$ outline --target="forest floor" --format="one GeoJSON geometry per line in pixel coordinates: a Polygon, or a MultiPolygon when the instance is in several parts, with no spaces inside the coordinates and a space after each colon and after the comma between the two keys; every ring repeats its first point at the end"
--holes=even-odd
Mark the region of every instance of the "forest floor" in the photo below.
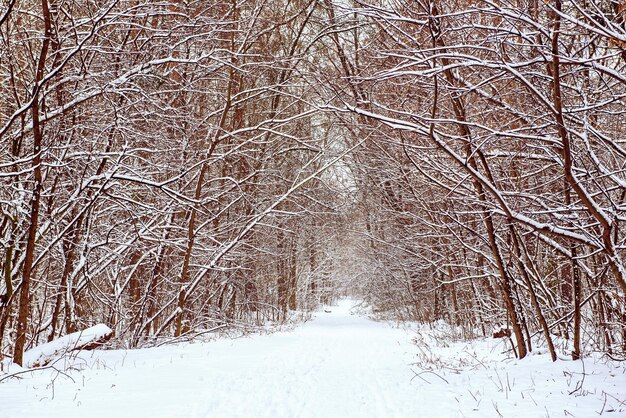
{"type": "Polygon", "coordinates": [[[520,362],[512,358],[503,341],[484,339],[467,342],[449,342],[435,329],[415,326],[399,328],[358,315],[352,308],[354,303],[348,300],[315,315],[314,319],[290,331],[240,338],[181,344],[141,350],[102,350],[85,352],[56,364],[59,370],[47,369],[27,373],[0,381],[0,416],[5,418],[84,417],[150,417],[273,417],[429,417],[561,417],[626,416],[626,364],[589,357],[582,361],[559,360],[553,364],[542,349],[520,362]]]}

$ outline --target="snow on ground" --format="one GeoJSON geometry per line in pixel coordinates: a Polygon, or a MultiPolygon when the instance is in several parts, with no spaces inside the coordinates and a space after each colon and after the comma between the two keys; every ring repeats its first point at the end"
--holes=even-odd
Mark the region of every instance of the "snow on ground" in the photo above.
{"type": "Polygon", "coordinates": [[[0,416],[4,418],[87,417],[168,417],[202,418],[217,417],[488,417],[595,416],[626,417],[626,365],[591,360],[551,362],[546,353],[517,361],[502,353],[503,343],[490,339],[464,343],[446,343],[423,330],[415,340],[415,330],[395,328],[354,314],[352,301],[343,301],[329,313],[321,312],[314,319],[291,331],[230,340],[182,344],[149,349],[85,352],[56,365],[63,373],[48,368],[0,381],[0,416]]]}

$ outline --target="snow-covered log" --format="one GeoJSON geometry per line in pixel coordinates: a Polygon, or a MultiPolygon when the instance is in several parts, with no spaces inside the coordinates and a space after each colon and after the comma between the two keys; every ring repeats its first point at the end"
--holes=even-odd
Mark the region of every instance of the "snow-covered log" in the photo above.
{"type": "Polygon", "coordinates": [[[59,338],[51,342],[43,344],[25,352],[23,358],[23,368],[29,368],[44,366],[59,358],[68,352],[86,349],[92,349],[105,342],[112,336],[113,331],[107,326],[103,324],[99,324],[84,330],[69,334],[59,338]]]}

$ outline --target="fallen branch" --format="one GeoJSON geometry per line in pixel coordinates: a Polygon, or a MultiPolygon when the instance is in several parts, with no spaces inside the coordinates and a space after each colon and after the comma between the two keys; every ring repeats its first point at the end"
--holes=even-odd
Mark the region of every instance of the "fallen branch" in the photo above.
{"type": "Polygon", "coordinates": [[[113,331],[107,326],[103,324],[99,324],[84,330],[69,334],[59,338],[53,341],[36,347],[24,353],[22,367],[27,368],[33,368],[45,366],[69,352],[73,351],[94,349],[107,341],[111,338],[113,331]]]}

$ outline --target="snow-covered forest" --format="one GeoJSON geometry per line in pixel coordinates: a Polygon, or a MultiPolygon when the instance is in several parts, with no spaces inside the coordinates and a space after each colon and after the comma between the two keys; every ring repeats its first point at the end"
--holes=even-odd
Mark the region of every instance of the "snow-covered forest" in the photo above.
{"type": "Polygon", "coordinates": [[[626,2],[622,0],[233,0],[223,1],[163,0],[0,0],[0,361],[30,367],[27,350],[103,323],[109,329],[91,340],[116,349],[145,348],[216,335],[239,335],[306,320],[311,313],[348,295],[365,303],[376,319],[445,326],[459,339],[503,337],[510,356],[523,362],[539,351],[552,360],[596,358],[621,362],[626,356],[626,2]]]}

